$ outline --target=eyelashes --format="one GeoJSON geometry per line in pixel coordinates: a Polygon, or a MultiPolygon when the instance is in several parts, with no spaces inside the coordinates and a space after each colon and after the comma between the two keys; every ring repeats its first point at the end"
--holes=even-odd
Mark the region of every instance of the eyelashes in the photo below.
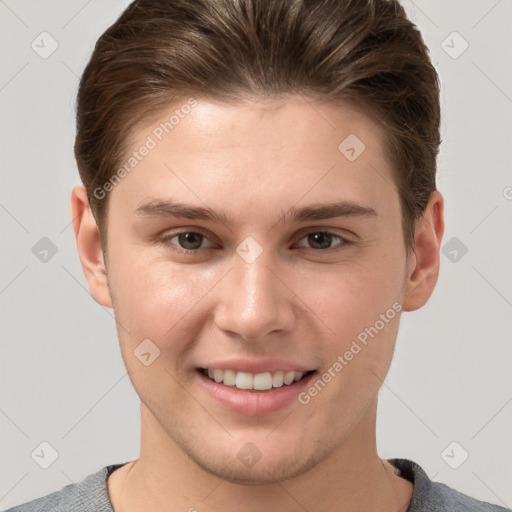
{"type": "MultiPolygon", "coordinates": [[[[341,246],[349,245],[350,241],[340,235],[327,231],[311,231],[306,235],[301,238],[300,241],[306,239],[310,242],[314,240],[313,244],[325,245],[326,241],[329,245],[335,238],[341,242],[334,246],[334,248],[341,246]]],[[[333,247],[325,247],[321,248],[310,247],[310,249],[323,252],[329,250],[333,249],[333,247]]]]}
{"type": "MultiPolygon", "coordinates": [[[[184,230],[166,235],[158,240],[158,244],[182,254],[197,254],[202,250],[215,248],[216,243],[212,241],[207,234],[196,228],[193,230],[184,230]],[[203,244],[205,241],[211,244],[205,247],[203,244]]],[[[300,237],[294,245],[317,253],[328,253],[347,247],[355,243],[339,234],[326,230],[311,230],[300,237]],[[304,245],[303,241],[311,246],[304,245]],[[336,242],[334,246],[332,242],[336,242]]]]}

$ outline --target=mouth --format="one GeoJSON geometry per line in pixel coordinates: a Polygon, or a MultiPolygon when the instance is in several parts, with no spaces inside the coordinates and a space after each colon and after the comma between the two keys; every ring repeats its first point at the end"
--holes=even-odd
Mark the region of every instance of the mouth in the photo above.
{"type": "Polygon", "coordinates": [[[275,389],[294,385],[308,379],[311,374],[315,373],[315,370],[305,371],[288,371],[280,370],[269,372],[253,373],[228,369],[217,369],[199,368],[198,371],[210,380],[216,383],[236,390],[252,392],[269,392],[275,389]]]}

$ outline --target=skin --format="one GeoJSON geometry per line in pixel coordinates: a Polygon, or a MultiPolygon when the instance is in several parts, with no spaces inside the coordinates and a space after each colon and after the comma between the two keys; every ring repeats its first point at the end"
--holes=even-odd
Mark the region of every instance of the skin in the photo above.
{"type": "MultiPolygon", "coordinates": [[[[107,233],[108,255],[104,257],[97,227],[82,186],[74,187],[71,200],[77,246],[92,297],[100,304],[114,308],[122,356],[141,403],[141,456],[115,471],[106,481],[115,512],[180,510],[225,511],[242,502],[244,511],[291,510],[406,510],[412,496],[412,484],[394,473],[392,465],[378,456],[375,438],[377,395],[391,363],[400,317],[399,313],[305,406],[296,399],[279,411],[261,415],[238,414],[217,403],[198,383],[196,367],[235,356],[253,360],[266,357],[295,361],[324,374],[365,328],[372,325],[394,304],[401,304],[404,311],[414,311],[426,303],[437,282],[440,246],[444,228],[443,197],[435,191],[416,227],[414,252],[407,254],[402,234],[400,203],[390,165],[384,155],[380,126],[348,104],[331,105],[294,96],[226,105],[198,98],[198,105],[110,192],[107,233]],[[136,208],[153,198],[169,199],[226,214],[226,223],[161,216],[137,216],[136,208]],[[304,222],[292,221],[290,209],[347,200],[374,209],[378,215],[338,217],[304,222]],[[160,348],[160,356],[146,368],[132,352],[147,337],[160,348]],[[355,134],[367,147],[352,163],[337,148],[349,134],[355,134]],[[206,233],[193,254],[181,254],[177,231],[206,233]],[[248,264],[235,250],[250,235],[264,250],[256,260],[248,264]],[[239,450],[250,441],[261,452],[261,459],[249,468],[236,457],[239,450]],[[353,242],[349,245],[333,235],[327,250],[306,235],[325,230],[353,242]]],[[[161,118],[134,130],[133,149],[141,146],[156,125],[170,116],[175,104],[161,118]]]]}

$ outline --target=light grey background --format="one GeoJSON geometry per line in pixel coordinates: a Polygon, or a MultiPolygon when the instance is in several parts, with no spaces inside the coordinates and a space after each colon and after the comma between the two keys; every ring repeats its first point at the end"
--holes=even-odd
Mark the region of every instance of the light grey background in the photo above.
{"type": "MultiPolygon", "coordinates": [[[[71,224],[69,199],[71,188],[80,182],[72,153],[74,138],[74,101],[80,75],[97,38],[129,2],[117,0],[0,0],[0,30],[2,61],[0,70],[1,144],[0,224],[1,228],[0,303],[2,333],[1,348],[0,415],[1,443],[0,470],[0,508],[5,509],[75,482],[109,464],[137,458],[140,426],[138,402],[120,357],[112,311],[99,306],[89,295],[76,251],[71,224]],[[30,455],[45,440],[58,452],[58,459],[47,469],[42,469],[30,455]],[[30,45],[45,30],[59,43],[56,51],[44,60],[30,45]],[[42,237],[50,238],[58,252],[43,263],[31,250],[42,237]]],[[[438,185],[446,200],[445,249],[438,286],[428,305],[418,312],[403,314],[394,363],[379,395],[378,442],[381,457],[407,457],[420,463],[432,478],[479,498],[512,507],[512,345],[511,341],[512,313],[512,228],[511,118],[512,110],[511,0],[418,0],[404,2],[411,17],[420,26],[442,79],[443,143],[439,163],[438,185]],[[450,467],[461,462],[465,449],[470,456],[457,470],[450,467]],[[459,57],[465,41],[470,45],[459,57]],[[462,257],[461,243],[468,249],[462,257]]],[[[46,52],[52,41],[45,39],[46,52]]]]}

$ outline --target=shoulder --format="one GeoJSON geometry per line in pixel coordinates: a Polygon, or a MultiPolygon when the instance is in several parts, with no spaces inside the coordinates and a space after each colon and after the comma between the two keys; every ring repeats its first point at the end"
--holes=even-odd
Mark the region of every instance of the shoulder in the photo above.
{"type": "Polygon", "coordinates": [[[68,485],[58,491],[17,506],[6,511],[7,512],[89,512],[93,510],[96,512],[113,512],[107,489],[106,481],[108,474],[124,464],[116,464],[104,467],[99,471],[88,476],[78,483],[68,485]]]}
{"type": "Polygon", "coordinates": [[[402,477],[413,482],[414,487],[412,499],[408,512],[439,512],[443,511],[456,512],[511,512],[511,509],[475,499],[444,484],[437,482],[432,482],[423,469],[416,463],[406,459],[389,459],[389,462],[399,469],[402,477]]]}

